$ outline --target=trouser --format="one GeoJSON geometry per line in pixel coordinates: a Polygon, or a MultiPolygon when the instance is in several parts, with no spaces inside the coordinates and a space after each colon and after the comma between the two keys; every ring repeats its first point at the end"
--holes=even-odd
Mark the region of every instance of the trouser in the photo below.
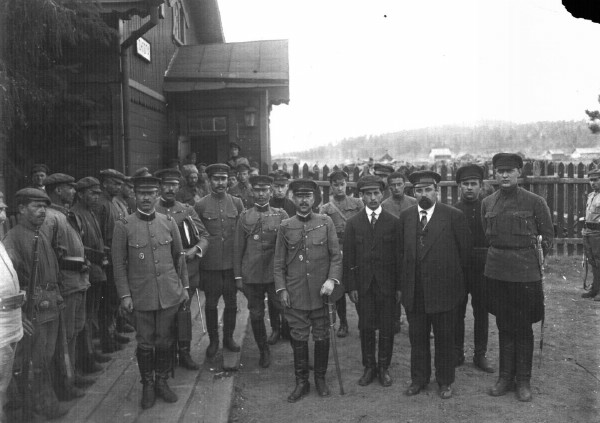
{"type": "Polygon", "coordinates": [[[600,291],[600,233],[595,235],[583,235],[583,242],[584,248],[588,263],[592,270],[593,280],[590,292],[597,295],[600,291]]]}
{"type": "Polygon", "coordinates": [[[211,339],[218,339],[218,314],[217,307],[219,299],[222,295],[225,305],[223,316],[223,334],[224,338],[231,338],[235,329],[237,308],[236,295],[237,291],[232,268],[227,270],[201,270],[201,277],[203,281],[206,300],[205,307],[207,330],[211,339]]]}
{"type": "Polygon", "coordinates": [[[274,283],[262,284],[249,284],[243,283],[243,292],[248,301],[248,307],[250,319],[254,321],[263,321],[265,316],[265,304],[264,300],[266,292],[269,299],[273,298],[273,309],[281,310],[281,304],[275,292],[274,283]]]}
{"type": "Polygon", "coordinates": [[[290,327],[290,334],[292,339],[298,341],[307,341],[312,330],[313,341],[320,341],[329,339],[329,320],[327,308],[325,306],[315,310],[301,310],[290,308],[284,309],[285,317],[290,327]]]}
{"type": "Polygon", "coordinates": [[[346,294],[344,294],[336,303],[337,314],[340,320],[340,324],[346,324],[347,326],[347,315],[346,311],[347,309],[347,305],[346,294]]]}
{"type": "Polygon", "coordinates": [[[457,309],[458,315],[455,342],[455,347],[457,358],[464,355],[465,318],[469,294],[471,294],[471,302],[474,320],[474,355],[477,356],[485,355],[487,351],[489,319],[488,312],[482,297],[483,294],[484,278],[482,271],[475,280],[469,280],[467,283],[467,291],[464,298],[457,309]]]}
{"type": "Polygon", "coordinates": [[[17,343],[14,342],[0,347],[0,422],[5,422],[4,407],[7,401],[7,390],[12,377],[13,365],[17,343]]]}
{"type": "Polygon", "coordinates": [[[106,282],[96,282],[91,284],[90,288],[86,291],[85,298],[85,323],[83,328],[79,333],[77,341],[77,353],[76,358],[77,366],[80,368],[93,361],[94,348],[92,342],[94,325],[97,321],[98,311],[101,298],[101,285],[106,282]]]}
{"type": "Polygon", "coordinates": [[[138,347],[145,350],[159,349],[166,350],[171,348],[176,338],[176,315],[180,305],[179,304],[163,309],[148,311],[142,311],[134,309],[133,313],[136,329],[136,339],[138,347]]]}
{"type": "Polygon", "coordinates": [[[73,367],[76,355],[76,350],[77,338],[79,334],[84,328],[86,319],[86,291],[80,291],[63,296],[65,307],[61,312],[63,315],[63,321],[65,325],[66,340],[67,342],[69,355],[73,367]]]}
{"type": "Polygon", "coordinates": [[[378,366],[388,368],[391,362],[394,335],[393,318],[396,306],[395,295],[386,295],[379,290],[375,279],[373,279],[369,288],[365,293],[359,295],[357,306],[356,304],[359,318],[359,328],[361,340],[361,347],[363,367],[375,367],[375,331],[379,329],[379,339],[378,366]]]}
{"type": "Polygon", "coordinates": [[[101,285],[102,290],[101,292],[102,298],[99,305],[98,318],[99,329],[102,340],[105,342],[112,339],[115,331],[115,326],[116,318],[120,301],[119,300],[113,276],[112,267],[110,266],[106,268],[107,281],[101,285]]]}

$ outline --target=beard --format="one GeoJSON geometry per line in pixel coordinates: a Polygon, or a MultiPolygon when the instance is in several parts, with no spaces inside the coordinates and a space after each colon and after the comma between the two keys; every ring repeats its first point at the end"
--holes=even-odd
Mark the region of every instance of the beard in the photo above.
{"type": "Polygon", "coordinates": [[[427,197],[423,196],[419,201],[418,203],[421,208],[426,210],[432,207],[434,203],[433,202],[432,200],[427,197]]]}

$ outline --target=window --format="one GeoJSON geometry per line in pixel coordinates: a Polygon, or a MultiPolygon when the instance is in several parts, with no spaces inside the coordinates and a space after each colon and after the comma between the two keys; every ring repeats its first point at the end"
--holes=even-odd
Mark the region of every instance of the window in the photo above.
{"type": "Polygon", "coordinates": [[[172,6],[173,10],[173,36],[176,42],[180,45],[185,45],[186,40],[185,33],[186,28],[188,27],[186,14],[181,1],[175,1],[172,6]]]}
{"type": "Polygon", "coordinates": [[[216,134],[214,135],[227,133],[227,119],[223,115],[218,117],[208,117],[190,118],[189,123],[189,130],[191,134],[201,134],[205,135],[216,134]]]}

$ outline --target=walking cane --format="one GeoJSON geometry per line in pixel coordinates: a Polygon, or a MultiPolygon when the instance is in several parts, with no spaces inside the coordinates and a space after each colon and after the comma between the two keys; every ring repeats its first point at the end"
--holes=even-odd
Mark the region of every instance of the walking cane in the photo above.
{"type": "Polygon", "coordinates": [[[342,380],[341,372],[337,350],[335,331],[334,325],[335,323],[335,310],[334,305],[335,303],[330,301],[330,296],[327,296],[326,305],[327,303],[330,326],[330,336],[333,353],[335,364],[337,377],[339,384],[340,390],[340,394],[343,395],[345,394],[342,380]]]}
{"type": "MultiPolygon", "coordinates": [[[[544,257],[542,245],[542,236],[538,235],[536,239],[536,250],[538,259],[542,285],[542,290],[544,283],[544,257]]],[[[539,350],[539,359],[538,368],[541,368],[542,363],[543,359],[544,331],[545,321],[545,309],[541,321],[540,333],[539,350]]]]}

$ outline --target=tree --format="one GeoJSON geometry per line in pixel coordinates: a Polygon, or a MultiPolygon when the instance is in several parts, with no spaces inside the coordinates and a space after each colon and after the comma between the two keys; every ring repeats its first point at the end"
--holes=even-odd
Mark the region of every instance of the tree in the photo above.
{"type": "MultiPolygon", "coordinates": [[[[600,130],[600,111],[596,110],[594,111],[584,110],[587,115],[589,119],[588,120],[588,126],[590,130],[593,134],[597,134],[600,130]]],[[[600,104],[600,95],[598,99],[598,100],[600,104]]]]}

